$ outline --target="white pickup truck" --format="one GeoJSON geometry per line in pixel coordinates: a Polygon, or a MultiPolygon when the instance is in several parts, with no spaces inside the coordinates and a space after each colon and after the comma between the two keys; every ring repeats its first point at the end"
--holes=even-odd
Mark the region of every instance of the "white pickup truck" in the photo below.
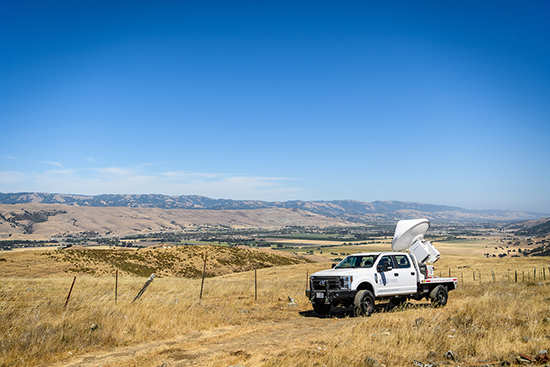
{"type": "Polygon", "coordinates": [[[356,314],[369,316],[374,310],[375,300],[387,300],[395,305],[401,305],[409,299],[420,300],[425,297],[437,306],[443,306],[447,303],[448,291],[456,289],[457,283],[457,278],[440,278],[433,275],[433,266],[425,263],[433,263],[439,259],[439,252],[427,241],[422,238],[430,226],[429,220],[423,219],[400,221],[397,225],[392,245],[393,252],[375,252],[352,254],[330,269],[311,274],[309,287],[306,291],[306,295],[312,303],[313,309],[319,314],[327,314],[334,306],[354,307],[356,314]],[[396,252],[408,249],[409,252],[396,252]]]}

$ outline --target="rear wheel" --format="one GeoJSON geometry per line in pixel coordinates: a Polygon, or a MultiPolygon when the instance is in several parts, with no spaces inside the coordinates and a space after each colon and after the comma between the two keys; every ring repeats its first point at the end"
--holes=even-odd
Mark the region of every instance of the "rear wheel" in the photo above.
{"type": "Polygon", "coordinates": [[[330,304],[318,303],[313,303],[312,305],[315,312],[320,315],[325,315],[329,313],[331,309],[331,305],[330,304]]]}
{"type": "Polygon", "coordinates": [[[430,298],[432,302],[432,304],[436,307],[442,307],[446,305],[448,298],[448,293],[446,287],[442,285],[439,285],[430,292],[430,298]]]}
{"type": "Polygon", "coordinates": [[[374,310],[375,298],[373,294],[368,290],[359,290],[356,295],[354,301],[355,314],[358,316],[370,316],[374,310]]]}

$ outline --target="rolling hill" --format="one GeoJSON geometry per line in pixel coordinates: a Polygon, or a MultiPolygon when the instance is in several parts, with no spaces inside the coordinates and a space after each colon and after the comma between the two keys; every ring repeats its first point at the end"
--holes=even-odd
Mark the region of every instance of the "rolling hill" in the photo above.
{"type": "Polygon", "coordinates": [[[191,246],[180,246],[152,247],[145,249],[127,249],[121,248],[95,249],[76,246],[65,249],[52,249],[45,251],[18,251],[2,253],[0,259],[4,259],[2,269],[5,276],[47,276],[69,274],[113,275],[117,270],[121,274],[148,277],[153,273],[158,276],[196,278],[201,276],[204,264],[204,256],[207,255],[207,265],[205,269],[205,276],[209,277],[273,267],[309,263],[313,262],[306,258],[275,251],[210,245],[195,245],[191,246]]]}
{"type": "Polygon", "coordinates": [[[51,237],[66,237],[75,233],[106,236],[122,236],[152,232],[175,231],[192,231],[202,228],[214,227],[249,228],[280,228],[288,226],[310,226],[321,227],[350,225],[351,223],[337,218],[324,216],[298,209],[281,209],[275,208],[240,210],[212,210],[141,208],[115,207],[90,207],[54,204],[0,204],[0,239],[43,239],[51,237]]]}
{"type": "Polygon", "coordinates": [[[199,196],[133,195],[102,195],[94,196],[36,193],[18,193],[6,194],[0,193],[0,239],[43,239],[51,237],[65,237],[74,233],[86,233],[103,236],[120,236],[151,232],[192,230],[200,227],[261,228],[271,229],[292,226],[313,226],[317,227],[344,226],[371,223],[394,223],[401,219],[424,218],[439,222],[460,221],[464,222],[487,221],[517,221],[536,220],[542,218],[544,214],[499,210],[469,210],[451,206],[395,201],[377,201],[369,203],[350,200],[266,202],[267,201],[214,199],[199,196]]]}
{"type": "Polygon", "coordinates": [[[42,193],[0,193],[0,204],[59,204],[82,207],[117,207],[140,208],[177,209],[227,210],[274,209],[299,209],[303,211],[352,222],[360,223],[376,221],[393,221],[401,219],[425,217],[429,219],[451,221],[521,221],[538,219],[549,215],[538,213],[503,210],[471,210],[452,206],[396,201],[385,201],[363,202],[352,200],[314,201],[303,201],[299,200],[282,202],[271,202],[255,200],[243,200],[215,199],[194,195],[171,196],[155,194],[139,194],[133,195],[119,194],[113,195],[109,194],[92,196],[42,193]]]}

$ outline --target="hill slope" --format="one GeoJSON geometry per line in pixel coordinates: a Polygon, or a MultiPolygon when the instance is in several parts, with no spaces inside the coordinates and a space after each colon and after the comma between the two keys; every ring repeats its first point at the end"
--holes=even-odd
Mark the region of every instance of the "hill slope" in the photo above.
{"type": "Polygon", "coordinates": [[[320,227],[350,225],[350,223],[336,218],[332,218],[297,209],[280,209],[276,208],[241,210],[204,210],[114,207],[86,207],[50,204],[22,204],[10,205],[0,204],[0,239],[32,238],[43,239],[49,237],[61,237],[76,233],[91,232],[100,235],[115,235],[120,236],[151,232],[194,230],[198,227],[219,226],[238,228],[279,228],[287,226],[316,226],[320,227]]]}
{"type": "Polygon", "coordinates": [[[60,250],[8,252],[2,254],[3,263],[2,268],[4,277],[19,276],[54,275],[68,273],[85,273],[93,275],[113,275],[117,269],[121,274],[134,275],[148,277],[153,273],[158,276],[196,278],[201,276],[204,264],[204,257],[207,253],[206,277],[210,277],[278,266],[294,265],[312,262],[304,258],[280,252],[209,245],[194,245],[167,248],[129,249],[107,249],[71,248],[60,250]]]}
{"type": "Polygon", "coordinates": [[[525,236],[540,237],[550,235],[550,218],[545,218],[537,220],[524,222],[510,227],[517,229],[516,235],[521,236],[525,236]]]}

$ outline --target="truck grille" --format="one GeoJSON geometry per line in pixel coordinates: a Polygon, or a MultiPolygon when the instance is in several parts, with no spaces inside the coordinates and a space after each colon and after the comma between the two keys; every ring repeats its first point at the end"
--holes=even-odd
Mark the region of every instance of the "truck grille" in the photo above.
{"type": "Polygon", "coordinates": [[[343,286],[343,280],[339,277],[316,277],[312,278],[311,283],[312,290],[326,290],[326,284],[323,282],[328,282],[328,288],[329,290],[336,289],[341,289],[343,286]]]}

